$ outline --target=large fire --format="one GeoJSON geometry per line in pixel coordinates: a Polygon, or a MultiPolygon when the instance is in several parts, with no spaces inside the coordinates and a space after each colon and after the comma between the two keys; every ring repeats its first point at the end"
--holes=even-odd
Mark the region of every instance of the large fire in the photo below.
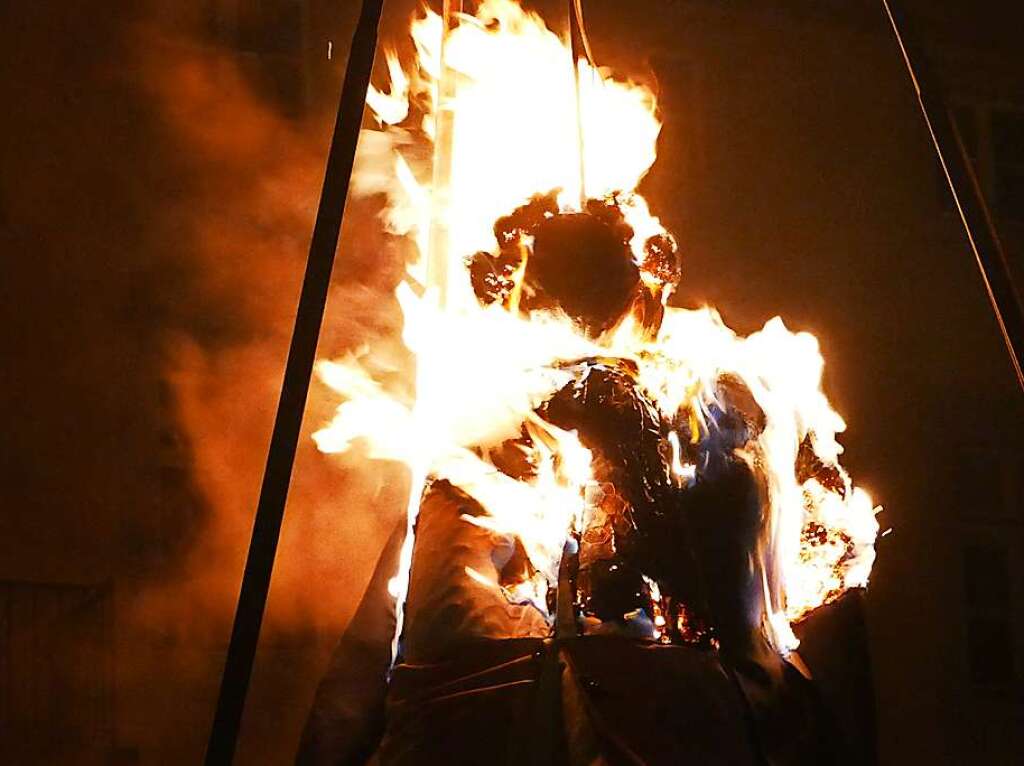
{"type": "MultiPolygon", "coordinates": [[[[412,238],[421,254],[396,292],[404,317],[403,342],[416,359],[415,381],[404,380],[372,349],[318,365],[319,376],[343,399],[332,422],[313,435],[322,452],[343,453],[360,439],[373,459],[401,461],[412,471],[408,520],[412,530],[427,477],[444,478],[480,503],[487,515],[464,518],[519,540],[532,566],[520,582],[501,585],[470,569],[465,573],[485,587],[502,588],[509,600],[532,603],[547,616],[563,550],[592,506],[597,489],[592,456],[574,431],[562,430],[538,415],[538,408],[571,380],[570,362],[586,358],[613,358],[633,365],[637,381],[666,423],[680,424],[663,437],[668,463],[680,487],[694,480],[686,447],[718,428],[712,414],[726,377],[742,381],[763,413],[763,429],[738,452],[767,478],[768,509],[758,553],[764,568],[765,634],[781,652],[797,645],[790,624],[852,587],[865,586],[872,566],[877,526],[873,501],[838,465],[844,423],[820,389],[824,361],[814,336],[790,331],[778,317],[747,338],[733,333],[714,309],[683,310],[668,305],[673,284],[652,264],[651,243],[672,241],[635,189],[655,160],[660,125],[654,93],[581,60],[575,72],[568,43],[511,0],[484,0],[473,15],[461,15],[446,35],[441,17],[427,9],[411,26],[416,65],[404,69],[395,53],[388,53],[389,84],[366,99],[382,128],[368,138],[388,150],[357,168],[356,191],[388,193],[383,223],[390,232],[412,238]],[[498,243],[495,222],[542,194],[560,214],[609,200],[633,230],[630,246],[643,283],[645,311],[665,311],[653,333],[635,308],[612,327],[583,327],[560,310],[527,305],[523,277],[534,244],[530,235],[498,243]],[[520,263],[506,275],[503,298],[484,305],[474,291],[466,256],[515,246],[520,263]],[[526,478],[514,478],[494,465],[497,450],[525,433],[518,446],[533,469],[526,478]],[[434,168],[418,167],[408,146],[436,141],[434,168]]],[[[413,545],[409,534],[393,592],[402,608],[413,545]]],[[[654,602],[652,618],[659,627],[665,621],[654,602]]]]}

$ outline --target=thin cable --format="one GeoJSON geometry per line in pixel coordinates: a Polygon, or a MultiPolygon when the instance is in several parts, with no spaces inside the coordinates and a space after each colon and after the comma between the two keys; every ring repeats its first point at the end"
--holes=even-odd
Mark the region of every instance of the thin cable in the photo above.
{"type": "MultiPolygon", "coordinates": [[[[901,52],[905,65],[914,87],[916,97],[933,145],[977,265],[1020,387],[1024,391],[1024,375],[1016,342],[1007,325],[1003,307],[993,287],[986,263],[953,178],[940,140],[926,104],[923,90],[903,36],[889,0],[881,0],[901,52]]],[[[1005,292],[1009,293],[1005,298],[1013,303],[1009,308],[1014,310],[1019,320],[1022,313],[1020,298],[1010,277],[1005,255],[983,193],[971,163],[966,157],[961,135],[955,121],[950,114],[949,119],[952,134],[962,157],[965,172],[972,185],[976,200],[988,234],[991,238],[995,257],[1006,276],[1005,292]]]]}

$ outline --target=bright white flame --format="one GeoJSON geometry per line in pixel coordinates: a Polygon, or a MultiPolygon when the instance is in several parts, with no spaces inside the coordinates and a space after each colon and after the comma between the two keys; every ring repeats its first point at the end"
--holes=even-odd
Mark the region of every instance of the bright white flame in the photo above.
{"type": "MultiPolygon", "coordinates": [[[[445,61],[458,83],[449,107],[454,111],[452,166],[444,226],[449,238],[453,274],[462,276],[448,300],[457,308],[470,310],[476,302],[460,264],[463,256],[495,247],[493,223],[537,194],[560,189],[559,201],[564,209],[578,207],[580,198],[580,166],[575,77],[565,42],[547,28],[541,18],[509,0],[484,0],[474,15],[462,15],[445,42],[445,61]]],[[[646,87],[615,80],[608,71],[580,61],[580,113],[585,140],[586,196],[597,200],[616,192],[624,193],[624,213],[636,232],[633,252],[641,259],[643,241],[664,230],[635,189],[656,158],[656,142],[661,129],[653,93],[646,87]]],[[[396,104],[397,94],[407,94],[408,100],[428,105],[418,124],[409,124],[433,138],[439,88],[442,23],[438,15],[428,10],[410,28],[417,52],[417,66],[411,74],[393,72],[389,96],[374,88],[368,102],[382,123],[389,125],[402,110],[396,104]]],[[[400,153],[396,155],[387,219],[389,231],[416,237],[425,256],[425,236],[431,221],[429,185],[415,181],[400,153]]],[[[358,190],[363,174],[378,177],[380,164],[360,163],[354,182],[358,190]]],[[[402,134],[396,132],[396,145],[403,142],[402,134]]],[[[396,59],[388,54],[389,71],[396,59]]],[[[384,190],[376,182],[373,191],[384,190]]]]}
{"type": "Polygon", "coordinates": [[[409,111],[408,93],[409,89],[409,81],[405,74],[398,57],[394,51],[386,51],[386,58],[391,84],[390,92],[383,93],[371,84],[368,89],[366,98],[367,104],[382,124],[395,125],[405,120],[409,111]]]}
{"type": "MultiPolygon", "coordinates": [[[[579,112],[584,140],[580,150],[575,75],[566,42],[511,0],[483,0],[474,16],[462,15],[444,43],[446,64],[457,80],[449,107],[453,116],[452,170],[442,225],[447,230],[450,283],[445,307],[439,307],[427,285],[424,264],[433,211],[429,169],[419,168],[405,152],[411,142],[433,138],[438,107],[442,22],[430,10],[413,22],[411,32],[417,53],[416,67],[406,74],[393,53],[387,54],[390,88],[370,91],[367,102],[385,128],[364,140],[353,188],[358,193],[388,193],[384,227],[415,240],[421,256],[397,294],[405,320],[403,341],[418,361],[415,399],[408,380],[397,386],[371,351],[316,366],[321,379],[344,398],[333,421],[313,436],[323,452],[342,453],[361,440],[374,458],[405,462],[414,475],[409,517],[417,513],[419,482],[427,476],[444,477],[480,502],[487,514],[465,520],[519,538],[537,575],[509,588],[467,570],[482,586],[503,587],[510,600],[530,601],[546,613],[546,589],[554,585],[564,541],[580,521],[592,477],[591,456],[575,435],[539,420],[534,410],[569,380],[560,363],[595,355],[620,357],[636,363],[639,383],[666,417],[685,416],[695,440],[708,432],[707,418],[722,375],[732,375],[746,384],[765,416],[765,427],[747,452],[767,476],[770,506],[762,547],[768,637],[782,651],[796,646],[790,623],[850,587],[865,585],[872,565],[877,528],[872,500],[837,467],[841,448],[835,438],[846,426],[820,389],[824,361],[814,336],[792,332],[777,317],[749,337],[736,336],[713,310],[667,309],[657,337],[650,340],[627,319],[608,338],[589,339],[564,315],[540,312],[525,315],[496,306],[480,307],[461,259],[477,251],[495,249],[494,222],[535,195],[558,190],[563,211],[580,204],[580,151],[585,165],[585,197],[600,199],[615,193],[635,236],[631,244],[638,263],[648,237],[666,233],[635,188],[654,162],[660,125],[652,92],[581,61],[579,68],[579,112]],[[499,471],[488,459],[486,449],[518,435],[524,424],[531,438],[532,475],[519,481],[499,471]],[[803,440],[810,439],[820,460],[839,469],[845,493],[828,490],[813,478],[800,484],[795,469],[803,440]]],[[[682,462],[679,434],[671,432],[672,470],[680,484],[693,481],[695,468],[682,462]]],[[[407,540],[400,572],[388,589],[403,603],[412,545],[407,540]]]]}

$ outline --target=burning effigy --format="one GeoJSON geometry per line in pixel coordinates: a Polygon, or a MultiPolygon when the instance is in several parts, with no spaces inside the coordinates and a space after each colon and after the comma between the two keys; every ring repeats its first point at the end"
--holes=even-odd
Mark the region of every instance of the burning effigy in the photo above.
{"type": "Polygon", "coordinates": [[[797,650],[794,624],[869,580],[877,531],[875,504],[840,465],[842,421],[821,389],[823,359],[816,339],[775,319],[745,338],[729,329],[714,308],[678,309],[670,300],[685,271],[680,248],[636,188],[655,160],[660,124],[655,96],[647,87],[617,79],[512,0],[483,0],[473,13],[444,17],[427,10],[412,22],[415,62],[388,53],[389,84],[366,99],[379,124],[353,179],[356,193],[387,195],[381,224],[416,244],[417,256],[395,294],[404,316],[403,343],[415,360],[415,376],[404,376],[372,348],[318,364],[319,378],[341,397],[335,418],[313,435],[320,450],[401,462],[411,476],[407,518],[386,552],[318,696],[304,753],[332,752],[323,762],[441,763],[826,763],[839,761],[840,737],[797,650]]]}

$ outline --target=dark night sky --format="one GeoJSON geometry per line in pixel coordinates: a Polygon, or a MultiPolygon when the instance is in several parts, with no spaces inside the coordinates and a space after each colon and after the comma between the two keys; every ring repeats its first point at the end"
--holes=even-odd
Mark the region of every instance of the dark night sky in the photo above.
{"type": "MultiPolygon", "coordinates": [[[[285,119],[208,45],[194,44],[197,16],[184,3],[9,3],[0,8],[0,400],[5,405],[4,437],[0,440],[0,579],[93,582],[130,577],[132,593],[169,586],[184,601],[170,614],[187,621],[189,609],[209,609],[218,630],[233,595],[318,184],[331,98],[317,101],[301,121],[285,119]],[[215,581],[215,599],[195,595],[215,581]]],[[[598,56],[641,77],[649,63],[662,86],[666,124],[658,166],[644,183],[652,205],[687,253],[684,302],[719,305],[726,320],[748,332],[776,313],[820,337],[828,359],[827,388],[849,423],[848,465],[886,507],[893,545],[882,546],[871,609],[882,700],[905,707],[912,732],[953,717],[954,685],[931,680],[956,638],[918,645],[943,620],[935,592],[949,587],[949,536],[931,509],[948,507],[959,447],[981,441],[1019,449],[1020,402],[973,265],[956,229],[937,209],[931,155],[894,48],[870,2],[790,2],[756,13],[750,26],[702,22],[674,9],[682,3],[586,3],[598,56]],[[853,19],[834,40],[825,18],[836,8],[853,19]],[[815,9],[795,22],[779,6],[815,9]],[[935,699],[909,699],[926,687],[935,699]]],[[[337,540],[381,540],[388,521],[357,514],[337,520],[313,497],[335,474],[300,454],[300,507],[284,550],[283,589],[315,571],[327,595],[286,609],[277,625],[336,630],[351,609],[374,550],[348,550],[349,561],[337,560],[337,540]],[[289,556],[309,558],[291,581],[289,556]]],[[[976,81],[1023,84],[1020,4],[910,1],[932,49],[945,60],[982,47],[977,71],[944,69],[963,93],[976,81]]],[[[345,233],[351,258],[340,266],[325,345],[341,349],[361,332],[387,332],[368,311],[395,275],[371,264],[377,239],[351,222],[345,233]]],[[[381,475],[327,499],[338,504],[372,496],[387,506],[381,475]]],[[[339,0],[330,27],[343,40],[354,18],[355,2],[339,0]]],[[[765,2],[706,3],[721,19],[765,2]]],[[[401,29],[405,12],[391,9],[386,30],[401,29]]],[[[883,739],[898,740],[898,726],[883,727],[883,739]]]]}

